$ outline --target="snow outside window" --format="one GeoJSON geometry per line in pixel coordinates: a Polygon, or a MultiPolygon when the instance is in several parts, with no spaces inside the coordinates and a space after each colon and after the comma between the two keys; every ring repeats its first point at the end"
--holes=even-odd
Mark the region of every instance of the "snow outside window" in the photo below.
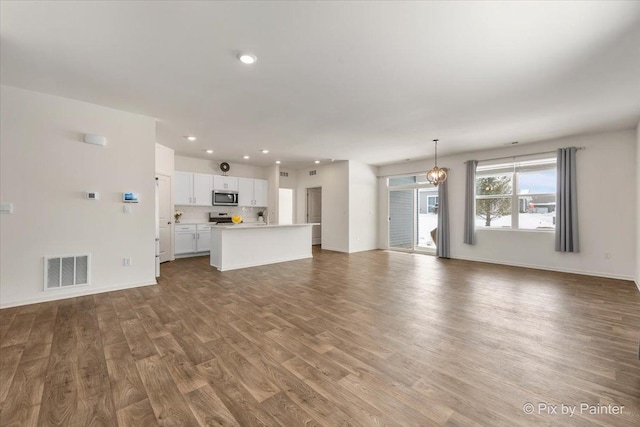
{"type": "Polygon", "coordinates": [[[487,229],[555,230],[556,206],[556,157],[549,154],[504,159],[478,163],[476,175],[476,227],[487,229]]]}

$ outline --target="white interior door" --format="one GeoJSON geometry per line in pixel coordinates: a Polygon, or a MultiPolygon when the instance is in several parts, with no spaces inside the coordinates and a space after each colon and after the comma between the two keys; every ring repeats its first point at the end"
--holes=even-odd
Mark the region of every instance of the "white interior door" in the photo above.
{"type": "Polygon", "coordinates": [[[160,263],[172,260],[171,239],[173,232],[173,212],[171,202],[171,197],[172,185],[170,176],[158,175],[157,177],[158,187],[159,207],[158,205],[159,225],[159,247],[160,263]]]}
{"type": "MultiPolygon", "coordinates": [[[[307,223],[317,223],[321,224],[322,218],[322,191],[321,187],[307,188],[307,223]]],[[[313,226],[312,235],[312,245],[321,245],[321,225],[313,226]]]]}

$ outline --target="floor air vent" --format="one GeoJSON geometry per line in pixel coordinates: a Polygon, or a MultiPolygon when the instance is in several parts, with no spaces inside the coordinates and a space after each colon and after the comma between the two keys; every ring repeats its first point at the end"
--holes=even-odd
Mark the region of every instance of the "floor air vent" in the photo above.
{"type": "Polygon", "coordinates": [[[44,284],[45,290],[58,289],[82,285],[87,285],[89,282],[89,267],[90,255],[76,255],[74,256],[45,257],[44,262],[44,284]]]}

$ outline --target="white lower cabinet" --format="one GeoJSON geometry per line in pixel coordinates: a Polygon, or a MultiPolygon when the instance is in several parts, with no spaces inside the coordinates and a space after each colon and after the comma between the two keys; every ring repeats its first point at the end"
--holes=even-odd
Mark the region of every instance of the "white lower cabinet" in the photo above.
{"type": "Polygon", "coordinates": [[[211,247],[211,232],[209,224],[184,224],[186,225],[176,224],[175,227],[175,255],[184,255],[195,254],[205,252],[209,252],[211,247]]]}
{"type": "Polygon", "coordinates": [[[175,255],[183,254],[192,253],[196,252],[196,225],[185,225],[175,224],[175,255]]]}
{"type": "Polygon", "coordinates": [[[196,243],[196,252],[209,252],[211,248],[211,230],[209,225],[205,224],[198,224],[196,230],[197,230],[196,243]]]}

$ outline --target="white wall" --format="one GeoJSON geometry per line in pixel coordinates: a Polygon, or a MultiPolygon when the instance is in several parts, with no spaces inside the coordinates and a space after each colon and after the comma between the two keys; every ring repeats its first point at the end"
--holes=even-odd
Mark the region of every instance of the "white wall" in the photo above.
{"type": "Polygon", "coordinates": [[[175,155],[174,150],[165,146],[155,143],[155,170],[156,174],[160,174],[169,176],[173,177],[175,168],[175,155]]]}
{"type": "Polygon", "coordinates": [[[286,188],[294,190],[293,193],[293,220],[295,223],[297,216],[297,201],[298,195],[296,190],[297,188],[297,177],[298,171],[284,167],[280,164],[280,171],[289,173],[286,177],[281,176],[279,180],[279,188],[286,188]]]}
{"type": "Polygon", "coordinates": [[[636,222],[636,272],[635,281],[638,288],[640,291],[640,218],[640,148],[640,123],[639,121],[636,131],[636,202],[636,208],[635,212],[636,222]]]}
{"type": "Polygon", "coordinates": [[[389,212],[388,210],[389,206],[388,199],[387,178],[383,176],[380,176],[382,167],[378,167],[378,175],[379,175],[377,184],[378,200],[378,205],[377,230],[378,248],[383,249],[389,249],[389,240],[388,235],[389,231],[388,224],[389,212]]]}
{"type": "Polygon", "coordinates": [[[322,187],[322,248],[342,252],[349,252],[349,161],[339,161],[324,165],[305,169],[297,170],[296,223],[306,223],[306,188],[322,187]],[[308,175],[310,170],[316,170],[317,174],[312,176],[308,175]]]}
{"type": "MultiPolygon", "coordinates": [[[[219,168],[219,164],[223,161],[219,160],[195,158],[176,155],[175,158],[175,170],[180,171],[200,173],[221,175],[222,171],[219,168]]],[[[261,167],[236,163],[229,163],[231,168],[228,174],[233,176],[257,179],[267,179],[266,173],[266,169],[261,167]]]]}
{"type": "Polygon", "coordinates": [[[349,161],[349,253],[377,249],[378,198],[377,179],[377,167],[372,166],[353,161],[349,161]]]}
{"type": "Polygon", "coordinates": [[[268,201],[267,212],[264,213],[269,217],[265,217],[265,221],[268,219],[270,223],[279,224],[279,188],[280,170],[278,165],[274,164],[265,168],[265,177],[268,181],[268,201]]]}
{"type": "Polygon", "coordinates": [[[281,176],[279,180],[279,188],[285,188],[296,189],[297,185],[297,177],[298,171],[290,169],[280,166],[280,171],[288,173],[288,176],[281,176]]]}
{"type": "MultiPolygon", "coordinates": [[[[635,239],[629,239],[629,234],[634,235],[639,212],[636,207],[637,181],[636,175],[637,161],[635,147],[637,137],[635,130],[628,130],[570,137],[562,139],[448,157],[439,158],[439,166],[451,168],[449,176],[451,239],[451,257],[580,273],[593,275],[631,279],[636,275],[637,256],[635,239]],[[473,159],[480,160],[506,156],[528,154],[553,150],[570,146],[583,146],[587,149],[578,152],[579,225],[581,245],[581,254],[554,252],[554,233],[545,232],[498,230],[477,230],[477,244],[473,246],[463,244],[465,160],[473,159]],[[611,253],[611,260],[604,259],[605,251],[611,253]]],[[[379,167],[379,176],[395,175],[428,170],[433,164],[433,160],[420,161],[379,167]]],[[[388,226],[386,219],[388,200],[386,195],[381,198],[379,230],[382,242],[387,242],[388,226]]]]}
{"type": "Polygon", "coordinates": [[[0,306],[6,307],[155,283],[154,217],[155,213],[154,181],[155,119],[64,98],[3,86],[1,90],[0,127],[0,197],[3,202],[14,202],[14,214],[0,216],[0,306]],[[91,285],[72,289],[43,291],[43,256],[91,253],[91,285]],[[140,203],[132,206],[132,214],[123,214],[122,192],[136,192],[140,194],[140,203]],[[83,133],[93,133],[107,136],[108,144],[104,147],[82,143],[83,133]],[[101,198],[95,202],[84,199],[84,191],[98,191],[101,198]],[[132,257],[132,267],[123,267],[123,257],[132,257]]]}

